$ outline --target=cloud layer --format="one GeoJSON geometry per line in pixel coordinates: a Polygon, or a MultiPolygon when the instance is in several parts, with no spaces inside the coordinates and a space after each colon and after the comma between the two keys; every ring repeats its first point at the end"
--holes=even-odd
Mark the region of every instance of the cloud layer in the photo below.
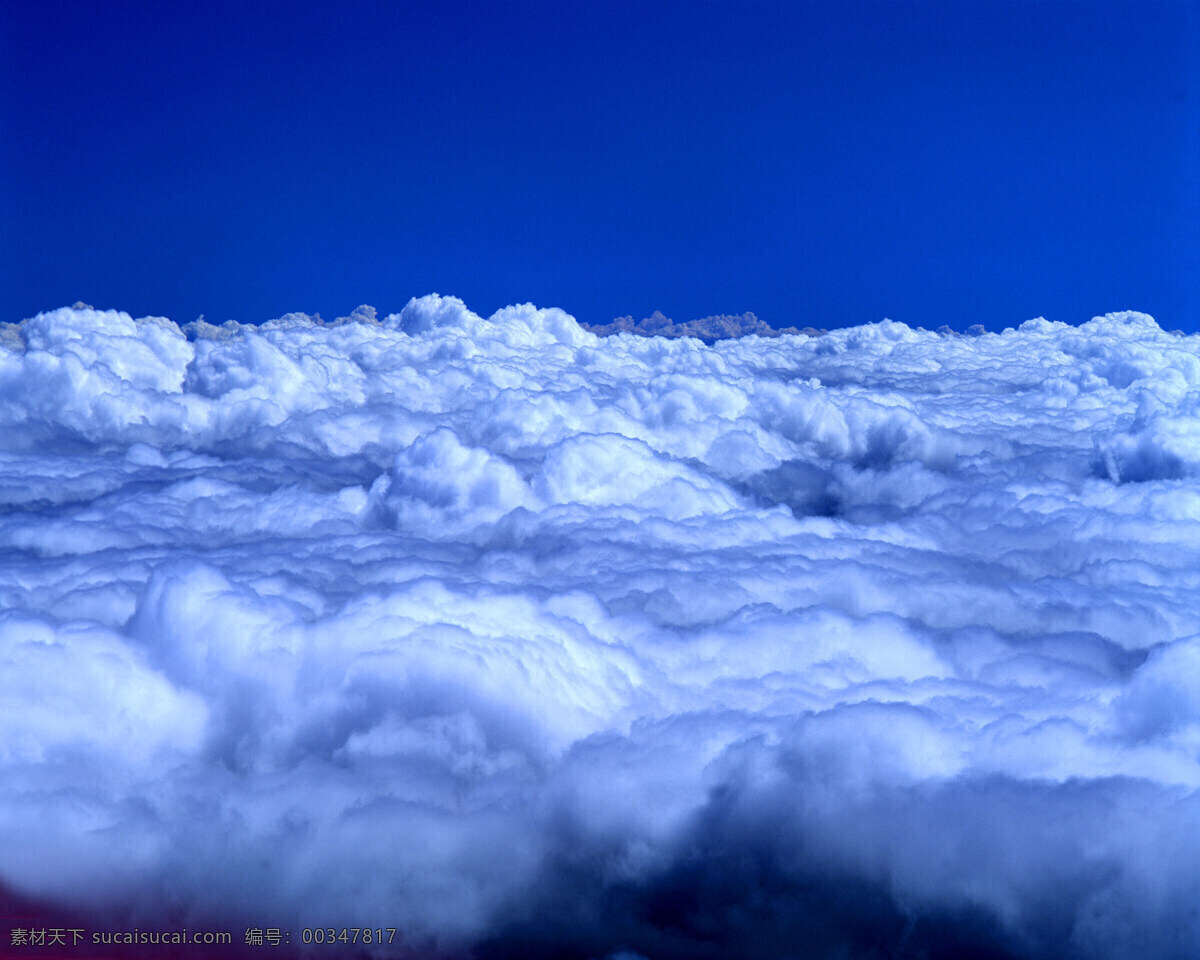
{"type": "Polygon", "coordinates": [[[1181,958],[1195,955],[1200,920],[1200,341],[1165,333],[1141,313],[1110,314],[1077,328],[1035,320],[1000,334],[949,337],[888,322],[823,334],[700,340],[586,331],[561,310],[514,306],[482,319],[456,299],[426,296],[380,321],[368,307],[332,324],[295,314],[259,327],[173,323],[77,306],[0,330],[0,883],[19,896],[138,923],[398,927],[391,954],[456,957],[812,957],[1181,958]]]}

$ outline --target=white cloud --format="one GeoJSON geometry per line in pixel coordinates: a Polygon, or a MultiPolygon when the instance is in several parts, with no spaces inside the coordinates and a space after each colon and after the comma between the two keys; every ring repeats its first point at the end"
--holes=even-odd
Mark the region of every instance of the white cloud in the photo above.
{"type": "Polygon", "coordinates": [[[1199,939],[1200,857],[1200,491],[1200,344],[1126,312],[1073,327],[1036,320],[1001,333],[949,337],[888,322],[805,337],[595,336],[561,311],[515,305],[483,319],[453,298],[425,296],[379,321],[369,307],[329,324],[295,314],[262,326],[173,323],[77,306],[40,315],[0,335],[0,850],[0,884],[16,893],[127,918],[185,917],[190,923],[399,926],[413,955],[782,956],[802,942],[811,956],[940,955],[1185,958],[1199,939]]]}

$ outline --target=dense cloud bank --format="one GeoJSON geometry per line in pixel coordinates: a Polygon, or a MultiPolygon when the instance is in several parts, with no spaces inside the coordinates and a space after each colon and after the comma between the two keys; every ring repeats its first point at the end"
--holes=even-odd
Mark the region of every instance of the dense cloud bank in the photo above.
{"type": "Polygon", "coordinates": [[[1164,333],[1144,314],[1113,314],[1076,328],[1037,320],[1000,334],[950,338],[889,322],[822,334],[701,341],[588,333],[562,311],[512,306],[484,320],[453,299],[426,296],[381,321],[368,309],[329,325],[296,315],[259,327],[188,324],[81,308],[51,311],[2,331],[0,385],[0,883],[21,897],[140,924],[399,927],[394,952],[451,957],[845,958],[1194,958],[1200,927],[1200,341],[1164,333]]]}

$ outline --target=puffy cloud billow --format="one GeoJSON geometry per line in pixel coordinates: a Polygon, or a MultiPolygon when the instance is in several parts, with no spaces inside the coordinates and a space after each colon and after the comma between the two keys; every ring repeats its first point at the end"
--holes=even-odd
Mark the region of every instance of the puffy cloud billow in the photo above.
{"type": "Polygon", "coordinates": [[[175,323],[76,306],[4,327],[0,344],[0,882],[14,901],[123,925],[292,929],[353,926],[399,930],[386,955],[455,958],[1191,958],[1200,940],[1200,339],[1166,333],[1141,313],[1112,314],[1077,327],[1036,320],[999,334],[943,335],[888,322],[821,334],[701,340],[587,332],[563,311],[516,305],[482,319],[456,299],[428,296],[381,320],[366,307],[333,324],[294,314],[262,326],[175,323]]]}

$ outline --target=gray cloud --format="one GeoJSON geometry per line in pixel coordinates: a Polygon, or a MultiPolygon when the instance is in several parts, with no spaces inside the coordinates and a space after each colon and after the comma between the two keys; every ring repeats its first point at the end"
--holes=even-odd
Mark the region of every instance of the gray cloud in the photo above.
{"type": "Polygon", "coordinates": [[[651,316],[635,322],[631,316],[620,317],[607,324],[580,324],[583,328],[599,336],[609,336],[622,333],[628,333],[643,336],[659,336],[668,338],[693,337],[707,343],[752,335],[771,337],[790,335],[803,335],[814,336],[824,332],[811,327],[800,329],[793,326],[778,328],[772,327],[749,312],[739,315],[715,315],[680,323],[676,323],[656,310],[651,316]]]}

